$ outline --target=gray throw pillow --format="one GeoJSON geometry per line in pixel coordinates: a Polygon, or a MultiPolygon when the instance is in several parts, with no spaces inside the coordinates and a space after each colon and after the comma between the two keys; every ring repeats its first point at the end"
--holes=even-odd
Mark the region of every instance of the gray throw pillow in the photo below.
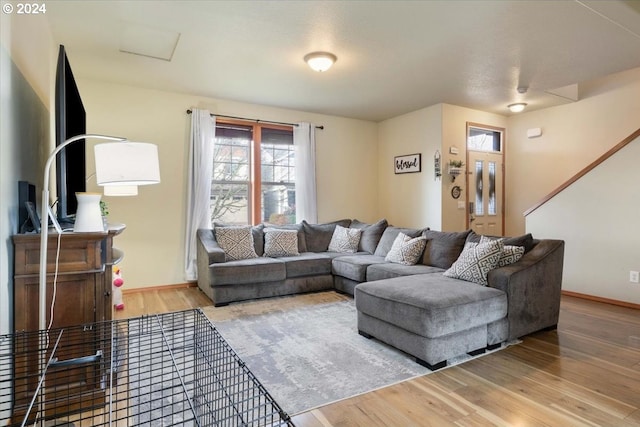
{"type": "Polygon", "coordinates": [[[386,219],[383,219],[373,224],[364,223],[354,218],[351,223],[350,228],[361,229],[362,233],[359,245],[358,250],[374,254],[384,231],[387,227],[388,223],[386,219]]]}
{"type": "Polygon", "coordinates": [[[421,229],[399,228],[399,227],[388,226],[384,231],[381,238],[379,243],[375,250],[374,255],[384,257],[386,257],[388,253],[391,249],[396,238],[400,232],[412,238],[420,235],[424,231],[421,229]]]}
{"type": "Polygon", "coordinates": [[[534,240],[531,233],[528,233],[524,235],[512,237],[488,236],[484,236],[471,231],[467,238],[467,242],[474,242],[476,243],[480,242],[481,237],[484,237],[492,239],[503,239],[503,243],[507,246],[519,246],[524,247],[525,253],[529,252],[534,246],[534,240]]]}
{"type": "Polygon", "coordinates": [[[422,235],[427,238],[427,243],[423,257],[422,264],[446,269],[450,268],[460,255],[465,245],[465,242],[470,230],[459,232],[444,232],[431,230],[427,230],[422,235]]]}
{"type": "Polygon", "coordinates": [[[349,218],[322,224],[311,224],[304,220],[302,222],[302,228],[304,235],[306,246],[306,251],[311,252],[326,252],[333,235],[336,225],[339,225],[347,229],[352,221],[349,218]]]}

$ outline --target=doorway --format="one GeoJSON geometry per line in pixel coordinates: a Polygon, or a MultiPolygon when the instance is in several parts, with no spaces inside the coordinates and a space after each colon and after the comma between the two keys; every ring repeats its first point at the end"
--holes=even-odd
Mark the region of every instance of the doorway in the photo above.
{"type": "Polygon", "coordinates": [[[504,191],[505,187],[504,172],[504,143],[505,129],[473,123],[467,123],[467,167],[466,171],[467,183],[467,199],[468,207],[466,217],[467,227],[479,234],[498,236],[504,236],[504,191]]]}

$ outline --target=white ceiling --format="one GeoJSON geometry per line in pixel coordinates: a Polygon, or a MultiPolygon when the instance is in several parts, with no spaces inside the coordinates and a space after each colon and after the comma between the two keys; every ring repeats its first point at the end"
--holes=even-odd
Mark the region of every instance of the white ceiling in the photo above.
{"type": "Polygon", "coordinates": [[[232,1],[71,1],[48,1],[46,14],[55,42],[65,45],[75,76],[138,86],[374,121],[379,121],[442,102],[508,115],[506,105],[520,100],[529,103],[528,111],[572,101],[546,92],[551,90],[592,80],[612,73],[640,67],[640,0],[452,1],[232,1]],[[333,68],[324,73],[312,72],[302,60],[304,54],[319,50],[331,51],[339,58],[333,68]],[[170,61],[121,52],[135,50],[136,42],[143,49],[168,52],[170,61]],[[526,94],[517,93],[518,85],[530,88],[526,94]],[[164,42],[166,46],[148,46],[156,40],[164,42]],[[134,33],[139,39],[122,40],[134,33]]]}

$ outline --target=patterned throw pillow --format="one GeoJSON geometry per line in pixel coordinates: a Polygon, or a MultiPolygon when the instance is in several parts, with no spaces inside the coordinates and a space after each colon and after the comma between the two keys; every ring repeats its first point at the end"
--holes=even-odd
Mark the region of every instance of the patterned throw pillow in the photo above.
{"type": "Polygon", "coordinates": [[[271,228],[265,228],[264,232],[265,238],[264,257],[278,257],[295,256],[299,255],[298,246],[298,230],[290,230],[271,228]]]}
{"type": "Polygon", "coordinates": [[[503,251],[504,243],[500,240],[492,240],[485,243],[467,243],[459,257],[448,270],[443,273],[446,276],[476,283],[485,286],[488,284],[487,278],[488,272],[496,267],[503,251]]]}
{"type": "Polygon", "coordinates": [[[251,226],[242,226],[240,227],[217,227],[214,229],[216,239],[219,245],[224,251],[227,260],[237,260],[255,258],[257,257],[254,247],[253,235],[251,226]]]}
{"type": "MultiPolygon", "coordinates": [[[[498,268],[506,266],[516,262],[524,255],[525,251],[525,247],[521,246],[505,245],[497,266],[498,268]]],[[[489,241],[494,240],[485,236],[481,236],[480,243],[485,243],[489,241]]]]}
{"type": "Polygon", "coordinates": [[[339,225],[336,225],[335,229],[328,247],[328,251],[332,252],[349,253],[354,253],[358,251],[358,247],[362,233],[361,229],[346,228],[339,225]]]}
{"type": "Polygon", "coordinates": [[[426,245],[426,238],[423,236],[412,238],[401,232],[400,231],[394,241],[391,248],[385,257],[385,261],[407,265],[415,265],[422,255],[423,252],[426,245]]]}

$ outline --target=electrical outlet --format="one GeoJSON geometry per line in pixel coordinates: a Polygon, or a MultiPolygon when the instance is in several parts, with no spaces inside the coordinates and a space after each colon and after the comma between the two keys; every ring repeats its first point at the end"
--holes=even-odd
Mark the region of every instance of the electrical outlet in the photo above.
{"type": "Polygon", "coordinates": [[[639,283],[640,281],[640,273],[637,271],[630,271],[629,274],[629,281],[633,283],[639,283]]]}

